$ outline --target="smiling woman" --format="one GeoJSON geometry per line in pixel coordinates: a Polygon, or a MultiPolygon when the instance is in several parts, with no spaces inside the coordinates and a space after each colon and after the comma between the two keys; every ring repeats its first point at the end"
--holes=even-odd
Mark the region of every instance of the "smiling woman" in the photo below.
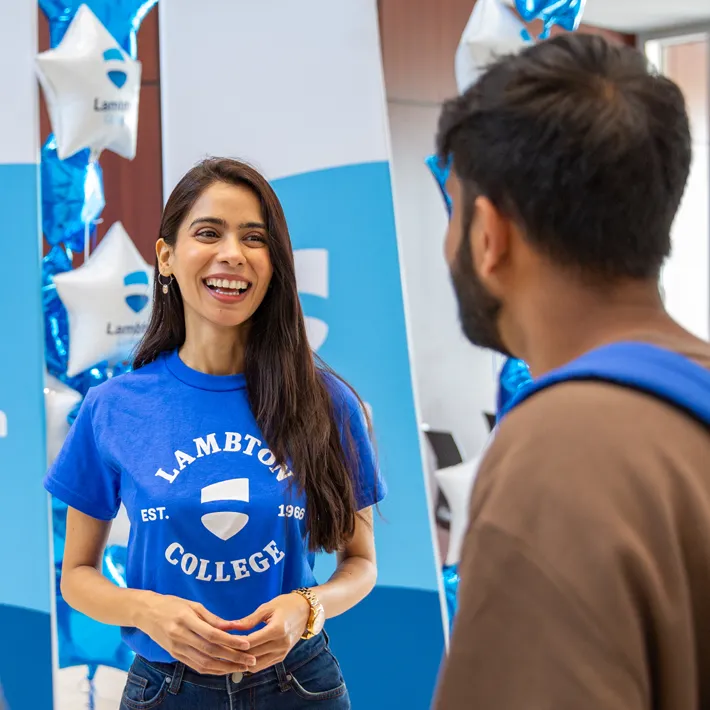
{"type": "Polygon", "coordinates": [[[66,602],[101,622],[123,626],[123,637],[137,655],[124,692],[122,708],[223,708],[233,693],[248,692],[252,707],[287,710],[310,707],[350,708],[346,687],[323,630],[324,619],[348,611],[371,591],[377,578],[371,508],[385,496],[375,459],[366,411],[356,393],[311,353],[297,291],[292,246],[281,205],[268,182],[249,166],[235,160],[209,159],[195,166],[177,185],[165,206],[157,246],[152,318],[137,353],[134,371],[90,390],[64,446],[44,484],[69,506],[62,586],[66,602]],[[97,570],[110,523],[123,500],[131,522],[125,590],[110,584],[97,570]],[[318,586],[313,573],[315,551],[338,551],[338,569],[327,583],[318,586]],[[223,582],[239,581],[239,593],[223,582]]]}

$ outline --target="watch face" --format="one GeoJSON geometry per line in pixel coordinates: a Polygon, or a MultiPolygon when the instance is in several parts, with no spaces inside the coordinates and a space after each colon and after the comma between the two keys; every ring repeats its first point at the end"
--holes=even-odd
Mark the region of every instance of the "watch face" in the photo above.
{"type": "Polygon", "coordinates": [[[315,612],[315,618],[314,616],[312,631],[314,635],[319,634],[322,630],[324,626],[325,622],[325,614],[323,608],[319,605],[315,612]]]}

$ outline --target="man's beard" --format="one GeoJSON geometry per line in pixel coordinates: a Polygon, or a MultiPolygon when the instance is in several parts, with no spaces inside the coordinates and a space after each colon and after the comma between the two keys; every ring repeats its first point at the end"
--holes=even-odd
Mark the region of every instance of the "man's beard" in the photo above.
{"type": "Polygon", "coordinates": [[[498,320],[502,303],[487,291],[474,269],[469,240],[463,238],[450,273],[459,308],[459,316],[463,332],[469,341],[477,346],[496,351],[505,356],[512,356],[501,340],[498,325],[498,320]]]}

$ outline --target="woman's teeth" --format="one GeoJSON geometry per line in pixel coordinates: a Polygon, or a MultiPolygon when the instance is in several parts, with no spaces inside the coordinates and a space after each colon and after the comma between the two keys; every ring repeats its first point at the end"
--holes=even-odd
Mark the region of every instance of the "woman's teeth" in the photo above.
{"type": "Polygon", "coordinates": [[[212,278],[205,279],[205,282],[208,287],[219,292],[230,294],[236,291],[240,293],[247,290],[249,286],[248,282],[237,280],[232,280],[212,278]]]}

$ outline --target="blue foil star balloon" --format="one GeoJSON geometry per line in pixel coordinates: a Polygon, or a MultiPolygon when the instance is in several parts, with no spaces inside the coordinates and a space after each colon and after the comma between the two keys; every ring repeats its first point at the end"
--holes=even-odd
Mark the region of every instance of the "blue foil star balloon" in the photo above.
{"type": "Polygon", "coordinates": [[[444,589],[446,598],[449,621],[449,628],[452,629],[457,606],[457,596],[459,583],[460,579],[458,573],[458,565],[444,565],[442,572],[444,589]]]}
{"type": "Polygon", "coordinates": [[[57,145],[54,135],[50,135],[41,151],[42,227],[45,238],[50,245],[63,244],[73,251],[84,251],[87,224],[89,228],[89,236],[93,237],[96,231],[95,222],[99,217],[105,205],[101,167],[97,161],[91,161],[89,149],[83,150],[64,160],[60,160],[57,154],[57,145]]]}
{"type": "Polygon", "coordinates": [[[543,30],[538,39],[544,39],[548,37],[552,26],[556,24],[570,32],[574,31],[579,27],[585,4],[585,0],[515,0],[516,9],[524,21],[529,22],[539,18],[543,23],[543,30]]]}
{"type": "Polygon", "coordinates": [[[532,382],[532,378],[528,367],[524,361],[514,358],[508,358],[504,364],[499,376],[498,400],[497,405],[498,412],[497,417],[499,421],[508,410],[516,394],[532,382]]]}
{"type": "Polygon", "coordinates": [[[53,49],[60,43],[67,29],[78,9],[82,4],[86,4],[98,18],[119,44],[134,60],[137,56],[136,34],[143,20],[157,2],[157,0],[39,0],[39,5],[49,21],[50,37],[50,45],[53,49]]]}
{"type": "MultiPolygon", "coordinates": [[[[70,608],[60,594],[61,565],[54,565],[57,584],[56,604],[59,656],[59,667],[63,668],[79,665],[87,665],[91,668],[99,665],[108,666],[126,671],[130,668],[134,654],[122,641],[120,628],[99,623],[70,608]]],[[[126,587],[125,576],[125,549],[118,546],[109,546],[104,553],[102,572],[115,586],[126,587]]],[[[62,541],[58,540],[55,528],[55,546],[62,541]]]]}
{"type": "Polygon", "coordinates": [[[435,179],[443,197],[448,216],[451,217],[452,209],[452,205],[450,197],[446,189],[446,183],[450,174],[451,166],[451,157],[443,164],[436,155],[431,155],[425,159],[426,164],[435,179]]]}
{"type": "Polygon", "coordinates": [[[66,311],[56,291],[53,279],[54,274],[70,271],[72,267],[71,257],[62,246],[55,246],[42,261],[42,296],[45,331],[45,354],[47,369],[50,374],[60,379],[66,372],[68,357],[68,320],[66,311]]]}

